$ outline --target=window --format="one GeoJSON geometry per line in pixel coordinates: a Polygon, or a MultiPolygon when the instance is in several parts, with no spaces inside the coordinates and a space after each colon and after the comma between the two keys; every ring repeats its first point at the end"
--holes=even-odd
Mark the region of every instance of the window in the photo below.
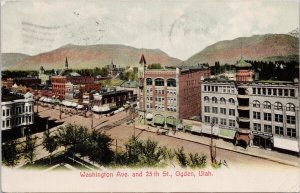
{"type": "Polygon", "coordinates": [[[153,82],[151,78],[147,78],[146,81],[146,85],[152,85],[152,81],[153,82]]]}
{"type": "Polygon", "coordinates": [[[230,97],[229,102],[230,104],[234,105],[235,104],[235,100],[231,98],[230,97]]]}
{"type": "Polygon", "coordinates": [[[226,108],[220,108],[220,110],[221,114],[227,115],[226,114],[226,108]]]}
{"type": "Polygon", "coordinates": [[[5,121],[3,119],[2,123],[2,127],[5,128],[5,121]]]}
{"type": "Polygon", "coordinates": [[[218,108],[216,107],[212,107],[212,113],[218,114],[218,108]]]}
{"type": "Polygon", "coordinates": [[[289,90],[288,89],[284,89],[284,96],[288,96],[288,92],[289,90]]]}
{"type": "Polygon", "coordinates": [[[283,95],[283,90],[282,89],[278,89],[278,95],[281,96],[283,95]]]}
{"type": "Polygon", "coordinates": [[[260,102],[256,100],[254,101],[253,102],[253,107],[255,108],[259,108],[260,106],[260,102]]]}
{"type": "Polygon", "coordinates": [[[209,102],[209,98],[210,97],[206,96],[204,97],[204,101],[205,101],[209,102]]]}
{"type": "Polygon", "coordinates": [[[222,118],[220,120],[220,125],[228,125],[226,123],[226,119],[222,118]]]}
{"type": "Polygon", "coordinates": [[[263,91],[263,95],[266,95],[266,88],[263,88],[262,91],[263,91]]]}
{"type": "Polygon", "coordinates": [[[176,87],[176,80],[174,79],[168,79],[167,82],[167,86],[170,87],[176,87]]]}
{"type": "Polygon", "coordinates": [[[283,128],[284,127],[275,126],[275,134],[282,135],[284,135],[283,128]]]}
{"type": "Polygon", "coordinates": [[[256,88],[253,88],[253,94],[256,94],[256,88]]]}
{"type": "Polygon", "coordinates": [[[254,130],[257,131],[261,131],[261,125],[257,123],[254,123],[253,126],[254,130]]]}
{"type": "Polygon", "coordinates": [[[3,110],[3,118],[5,115],[5,110],[3,110]]]}
{"type": "Polygon", "coordinates": [[[160,78],[156,78],[158,79],[155,79],[155,86],[164,86],[164,80],[160,78]]]}
{"type": "Polygon", "coordinates": [[[291,103],[288,103],[286,106],[286,111],[293,111],[294,113],[295,109],[295,105],[291,103]]]}
{"type": "Polygon", "coordinates": [[[276,102],[274,105],[274,109],[277,110],[282,110],[282,104],[280,102],[276,102]]]}
{"type": "Polygon", "coordinates": [[[290,96],[294,97],[295,95],[295,90],[294,89],[290,89],[290,96]]]}
{"type": "Polygon", "coordinates": [[[7,109],[6,112],[6,116],[9,116],[10,114],[10,109],[7,109]]]}
{"type": "Polygon", "coordinates": [[[222,97],[220,100],[221,105],[222,104],[226,104],[226,102],[225,98],[222,97]]]}
{"type": "Polygon", "coordinates": [[[258,88],[258,93],[260,96],[261,92],[261,88],[258,88]]]}
{"type": "Polygon", "coordinates": [[[293,116],[287,115],[287,123],[290,124],[295,124],[295,116],[293,116]]]}
{"type": "Polygon", "coordinates": [[[296,137],[296,129],[292,128],[287,128],[287,136],[294,137],[296,137]]]}
{"type": "Polygon", "coordinates": [[[273,91],[269,88],[267,89],[268,95],[271,95],[273,93],[270,91],[273,91]]]}
{"type": "Polygon", "coordinates": [[[204,89],[204,91],[207,91],[207,86],[205,84],[204,89]]]}
{"type": "Polygon", "coordinates": [[[275,122],[283,122],[283,115],[279,114],[275,114],[275,122]]]}
{"type": "Polygon", "coordinates": [[[264,113],[264,120],[269,121],[271,121],[271,113],[264,113]]]}
{"type": "Polygon", "coordinates": [[[264,132],[268,133],[272,133],[272,126],[270,125],[264,125],[264,132]]]}
{"type": "Polygon", "coordinates": [[[267,101],[266,100],[263,104],[263,107],[266,109],[271,109],[271,103],[267,101]]]}
{"type": "Polygon", "coordinates": [[[217,98],[215,97],[213,97],[212,100],[213,103],[217,103],[217,98]]]}
{"type": "Polygon", "coordinates": [[[216,124],[218,124],[218,118],[217,117],[213,117],[213,122],[216,124]]]}
{"type": "Polygon", "coordinates": [[[231,116],[235,116],[235,109],[229,109],[229,115],[231,116]]]}
{"type": "Polygon", "coordinates": [[[210,123],[210,117],[208,116],[204,116],[204,119],[206,123],[210,123]]]}
{"type": "Polygon", "coordinates": [[[277,89],[273,89],[273,95],[277,96],[277,89]]]}
{"type": "Polygon", "coordinates": [[[205,112],[209,113],[210,111],[210,107],[209,106],[205,106],[204,109],[205,112]]]}
{"type": "Polygon", "coordinates": [[[261,119],[260,112],[253,112],[253,118],[256,119],[261,119]]]}
{"type": "Polygon", "coordinates": [[[235,127],[235,120],[229,120],[229,126],[231,127],[235,127]]]}
{"type": "Polygon", "coordinates": [[[292,137],[296,137],[296,129],[292,128],[286,128],[286,132],[287,136],[292,137]]]}

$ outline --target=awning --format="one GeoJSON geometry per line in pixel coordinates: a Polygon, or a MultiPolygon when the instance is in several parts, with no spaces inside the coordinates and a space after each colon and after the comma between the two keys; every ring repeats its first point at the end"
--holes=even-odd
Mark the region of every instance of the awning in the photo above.
{"type": "Polygon", "coordinates": [[[153,114],[149,113],[146,115],[146,119],[149,120],[153,119],[153,114]]]}
{"type": "Polygon", "coordinates": [[[245,142],[247,144],[249,144],[250,139],[248,135],[249,134],[240,134],[237,136],[237,140],[241,140],[245,142]]]}
{"type": "Polygon", "coordinates": [[[296,152],[300,152],[299,151],[298,141],[295,140],[282,138],[283,137],[274,136],[274,147],[275,147],[288,150],[296,152]]]}
{"type": "Polygon", "coordinates": [[[44,97],[42,97],[38,100],[41,101],[42,101],[46,98],[44,97]]]}
{"type": "Polygon", "coordinates": [[[170,125],[176,126],[176,118],[175,118],[171,116],[170,116],[166,118],[166,123],[170,125]]]}
{"type": "Polygon", "coordinates": [[[80,109],[84,108],[84,106],[83,105],[79,105],[75,108],[80,109]]]}
{"type": "Polygon", "coordinates": [[[125,108],[129,108],[131,106],[128,104],[124,104],[123,107],[125,108]]]}
{"type": "Polygon", "coordinates": [[[202,125],[202,128],[201,133],[210,134],[210,136],[212,132],[212,134],[217,136],[219,132],[219,127],[215,126],[211,129],[211,126],[207,125],[202,125]]]}
{"type": "Polygon", "coordinates": [[[73,107],[77,107],[78,104],[74,102],[71,102],[71,106],[73,107]]]}
{"type": "Polygon", "coordinates": [[[161,115],[155,115],[154,118],[154,124],[163,125],[165,121],[165,118],[161,115]]]}
{"type": "Polygon", "coordinates": [[[221,128],[219,130],[219,136],[223,138],[232,139],[234,139],[236,132],[236,130],[229,129],[225,129],[221,128]]]}
{"type": "Polygon", "coordinates": [[[198,126],[192,126],[191,130],[192,132],[201,133],[202,129],[202,127],[198,126]]]}
{"type": "Polygon", "coordinates": [[[190,125],[184,125],[184,131],[191,131],[192,130],[192,126],[190,125]]]}

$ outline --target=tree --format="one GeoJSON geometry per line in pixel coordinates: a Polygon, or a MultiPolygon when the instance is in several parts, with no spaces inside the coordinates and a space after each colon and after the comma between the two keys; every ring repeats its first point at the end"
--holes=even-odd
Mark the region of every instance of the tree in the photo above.
{"type": "Polygon", "coordinates": [[[183,146],[181,146],[181,148],[177,150],[175,150],[175,154],[178,161],[181,167],[187,167],[188,163],[189,165],[188,159],[184,151],[183,146]]]}
{"type": "Polygon", "coordinates": [[[16,140],[11,140],[13,141],[9,141],[2,144],[2,160],[5,165],[13,167],[18,164],[19,161],[21,157],[20,154],[21,150],[18,146],[18,141],[16,140]]]}
{"type": "Polygon", "coordinates": [[[36,137],[33,137],[30,135],[26,137],[25,146],[24,148],[23,146],[24,157],[28,162],[33,163],[33,161],[36,155],[35,153],[36,147],[36,137]]]}
{"type": "Polygon", "coordinates": [[[50,165],[51,163],[52,157],[52,153],[56,150],[58,146],[57,137],[55,136],[51,136],[49,131],[45,131],[44,133],[43,140],[42,144],[44,149],[46,149],[50,154],[50,165]]]}
{"type": "Polygon", "coordinates": [[[206,165],[206,161],[207,157],[205,155],[199,156],[197,152],[196,154],[189,153],[189,158],[190,162],[189,162],[190,167],[195,168],[204,168],[206,165]]]}

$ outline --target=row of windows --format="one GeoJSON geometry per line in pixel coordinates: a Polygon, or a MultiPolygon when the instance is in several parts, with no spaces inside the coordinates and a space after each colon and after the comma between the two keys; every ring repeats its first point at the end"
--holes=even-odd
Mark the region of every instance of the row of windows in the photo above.
{"type": "MultiPolygon", "coordinates": [[[[155,82],[155,86],[165,86],[165,82],[164,79],[160,78],[156,78],[154,82],[155,82]]],[[[176,80],[174,79],[167,79],[167,86],[170,87],[176,87],[176,80]]],[[[146,81],[146,85],[153,85],[153,80],[151,78],[147,78],[146,81]]]]}
{"type": "MultiPolygon", "coordinates": [[[[235,116],[235,109],[229,109],[229,111],[228,111],[230,116],[235,116]]],[[[227,113],[227,109],[225,108],[220,108],[220,113],[226,115],[227,113]]],[[[209,113],[210,113],[210,106],[204,106],[204,112],[209,113]]],[[[212,113],[217,114],[218,114],[218,107],[212,107],[212,113]]]]}
{"type": "Polygon", "coordinates": [[[204,91],[213,92],[228,93],[234,93],[234,89],[235,90],[233,86],[214,86],[204,85],[204,91]]]}
{"type": "MultiPolygon", "coordinates": [[[[155,94],[165,94],[165,91],[162,89],[155,89],[155,94]]],[[[167,94],[174,95],[176,95],[176,90],[169,90],[168,88],[167,93],[167,94]]],[[[150,88],[146,90],[147,93],[152,94],[152,88],[150,88]]]]}
{"type": "MultiPolygon", "coordinates": [[[[283,106],[282,103],[278,102],[275,102],[273,106],[274,106],[274,110],[283,110],[283,106]]],[[[285,107],[287,111],[295,111],[295,105],[291,103],[288,103],[285,107]]],[[[271,109],[272,106],[270,102],[268,101],[264,101],[263,104],[263,108],[266,109],[271,109]]],[[[261,106],[260,102],[256,100],[254,101],[253,102],[253,107],[256,108],[260,108],[261,106]]]]}
{"type": "MultiPolygon", "coordinates": [[[[295,116],[293,116],[287,115],[286,118],[286,122],[289,124],[295,124],[296,122],[295,116]]],[[[270,113],[263,113],[264,115],[264,120],[267,121],[272,121],[272,114],[270,113]]],[[[283,115],[279,114],[275,114],[275,122],[283,122],[283,115]]],[[[261,119],[261,113],[259,112],[253,112],[253,119],[261,119]]]]}
{"type": "MultiPolygon", "coordinates": [[[[220,100],[220,104],[226,104],[226,99],[223,97],[221,97],[220,100]]],[[[229,98],[228,103],[229,101],[229,103],[234,105],[235,104],[235,100],[233,98],[229,98]]],[[[212,97],[212,103],[218,103],[218,99],[216,97],[212,97]]],[[[205,96],[204,99],[205,102],[209,102],[210,100],[211,99],[207,96],[205,96]]]]}
{"type": "Polygon", "coordinates": [[[295,89],[285,89],[269,88],[253,88],[252,91],[253,89],[253,94],[261,95],[265,95],[280,96],[289,96],[294,97],[295,95],[295,89]]]}
{"type": "MultiPolygon", "coordinates": [[[[32,106],[25,106],[25,112],[24,110],[24,106],[20,107],[16,107],[12,109],[13,110],[12,114],[18,114],[16,115],[26,112],[26,113],[28,112],[32,112],[32,106]]],[[[8,116],[10,116],[11,112],[12,111],[9,109],[4,110],[3,108],[2,113],[3,111],[2,115],[3,117],[8,116]]]]}
{"type": "MultiPolygon", "coordinates": [[[[32,121],[32,117],[30,116],[28,117],[26,117],[26,119],[23,117],[19,117],[12,119],[12,125],[17,125],[25,123],[30,123],[32,121]]],[[[10,127],[11,125],[11,120],[7,119],[6,122],[4,119],[2,122],[2,128],[10,127]]]]}
{"type": "MultiPolygon", "coordinates": [[[[236,123],[235,125],[235,120],[229,119],[227,123],[227,119],[221,118],[220,119],[220,125],[224,126],[235,127],[236,123]]],[[[204,116],[204,122],[207,123],[211,123],[211,120],[213,120],[215,124],[219,124],[219,119],[216,117],[212,117],[212,118],[209,116],[204,116]]]]}
{"type": "MultiPolygon", "coordinates": [[[[272,130],[272,126],[270,125],[263,125],[263,131],[261,125],[262,124],[254,123],[253,126],[253,130],[267,133],[273,133],[272,130]]],[[[296,129],[294,128],[286,128],[286,135],[292,137],[296,137],[296,129]]],[[[284,135],[284,128],[279,126],[275,126],[275,134],[280,135],[284,135]]]]}

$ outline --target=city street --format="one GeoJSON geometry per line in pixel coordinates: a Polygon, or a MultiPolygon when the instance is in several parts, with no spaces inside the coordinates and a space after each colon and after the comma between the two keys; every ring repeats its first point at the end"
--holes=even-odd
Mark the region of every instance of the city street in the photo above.
{"type": "MultiPolygon", "coordinates": [[[[105,130],[114,140],[113,144],[113,148],[115,148],[116,139],[117,139],[118,149],[125,149],[123,144],[127,142],[134,133],[140,139],[145,140],[149,138],[159,142],[159,145],[166,146],[169,148],[177,149],[183,146],[186,153],[190,153],[207,154],[209,162],[209,147],[205,145],[193,142],[175,138],[150,132],[146,130],[134,129],[133,124],[127,125],[126,120],[127,112],[121,112],[117,114],[109,117],[102,115],[94,114],[93,123],[95,129],[101,129],[102,127],[110,125],[119,122],[123,122],[124,124],[119,125],[120,123],[115,127],[105,130]]],[[[286,169],[295,169],[295,167],[286,165],[272,161],[260,158],[238,153],[222,149],[217,149],[217,160],[226,160],[229,168],[241,169],[244,168],[254,168],[261,167],[259,168],[286,169]]],[[[92,118],[90,117],[87,118],[83,116],[74,115],[70,116],[63,113],[62,116],[62,121],[69,123],[74,123],[82,125],[88,128],[91,128],[91,124],[92,118]]],[[[49,119],[59,119],[59,110],[57,109],[47,108],[39,106],[39,115],[42,117],[49,117],[49,119]]]]}

